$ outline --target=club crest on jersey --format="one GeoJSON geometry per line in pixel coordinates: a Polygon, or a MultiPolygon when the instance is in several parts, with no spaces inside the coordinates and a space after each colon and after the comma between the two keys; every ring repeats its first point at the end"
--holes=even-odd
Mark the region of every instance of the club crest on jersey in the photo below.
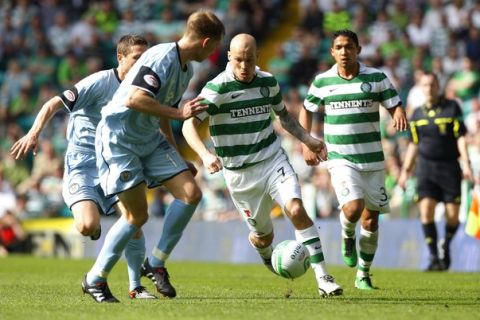
{"type": "Polygon", "coordinates": [[[73,91],[69,90],[65,90],[63,93],[66,99],[70,101],[70,102],[74,102],[76,99],[75,93],[73,91]]]}
{"type": "Polygon", "coordinates": [[[269,97],[270,93],[270,91],[268,87],[265,86],[260,88],[260,92],[263,97],[269,97]]]}
{"type": "Polygon", "coordinates": [[[131,179],[131,172],[129,171],[124,171],[122,172],[121,172],[120,176],[120,180],[123,182],[125,182],[131,179]]]}
{"type": "Polygon", "coordinates": [[[72,183],[69,187],[69,191],[72,195],[78,192],[80,188],[78,183],[72,183]]]}
{"type": "Polygon", "coordinates": [[[256,226],[257,223],[254,219],[250,218],[246,220],[248,221],[247,222],[252,226],[256,226]]]}
{"type": "Polygon", "coordinates": [[[148,85],[154,88],[158,88],[159,86],[159,84],[156,78],[152,75],[146,74],[143,78],[148,85]]]}
{"type": "Polygon", "coordinates": [[[363,82],[360,87],[361,91],[365,93],[371,92],[372,88],[372,85],[371,84],[367,82],[363,82]]]}

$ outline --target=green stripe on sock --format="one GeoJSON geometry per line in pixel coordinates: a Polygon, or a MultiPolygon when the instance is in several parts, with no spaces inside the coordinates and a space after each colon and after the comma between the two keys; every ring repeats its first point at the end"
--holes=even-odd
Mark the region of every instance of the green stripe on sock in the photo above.
{"type": "Polygon", "coordinates": [[[310,256],[310,263],[319,263],[323,261],[324,261],[324,256],[323,252],[316,254],[312,256],[310,256]]]}
{"type": "Polygon", "coordinates": [[[319,237],[315,237],[315,238],[310,239],[303,242],[304,245],[307,245],[312,244],[319,241],[319,237]]]}
{"type": "Polygon", "coordinates": [[[374,257],[375,254],[368,254],[360,251],[360,258],[364,260],[364,261],[371,262],[373,261],[374,257]]]}

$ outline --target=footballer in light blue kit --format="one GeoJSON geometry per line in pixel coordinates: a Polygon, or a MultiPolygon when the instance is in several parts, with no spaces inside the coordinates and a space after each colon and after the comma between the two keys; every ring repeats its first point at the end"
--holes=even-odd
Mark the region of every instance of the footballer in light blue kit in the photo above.
{"type": "MultiPolygon", "coordinates": [[[[100,213],[109,214],[122,210],[122,206],[116,205],[118,201],[117,197],[106,198],[99,184],[98,171],[96,165],[95,140],[96,129],[101,118],[101,110],[110,100],[128,71],[135,62],[148,47],[148,43],[144,38],[133,35],[128,35],[121,38],[117,45],[117,57],[119,64],[118,68],[99,71],[81,80],[71,88],[47,101],[41,109],[29,133],[14,144],[11,151],[17,159],[26,155],[29,150],[33,150],[35,155],[40,133],[48,121],[63,105],[69,113],[69,120],[67,130],[68,145],[65,157],[63,192],[64,201],[72,210],[76,227],[82,234],[96,241],[100,236],[100,213]]],[[[141,275],[140,270],[145,254],[145,241],[141,229],[129,243],[126,254],[129,271],[130,285],[130,290],[129,294],[131,298],[156,298],[140,284],[141,275]]]]}
{"type": "Polygon", "coordinates": [[[160,131],[160,123],[158,117],[133,110],[125,105],[129,91],[132,86],[143,90],[160,102],[168,106],[177,106],[193,75],[192,66],[188,63],[186,69],[182,71],[177,43],[167,43],[154,46],[144,53],[128,74],[111,101],[102,111],[102,119],[98,128],[98,164],[102,187],[108,196],[114,195],[131,188],[145,181],[148,187],[155,187],[182,171],[188,170],[186,163],[176,150],[160,131]]]}
{"type": "Polygon", "coordinates": [[[223,24],[211,11],[200,10],[191,14],[188,19],[185,33],[178,42],[159,44],[146,51],[129,72],[110,102],[102,111],[102,118],[97,129],[96,138],[97,166],[99,170],[101,186],[107,196],[118,196],[122,204],[128,209],[108,232],[102,249],[95,263],[86,276],[82,284],[83,290],[98,301],[98,295],[106,302],[118,302],[108,288],[107,277],[120,257],[128,241],[148,219],[148,205],[146,197],[146,187],[152,188],[162,184],[172,193],[174,200],[167,208],[160,239],[150,255],[142,265],[142,274],[151,279],[160,294],[172,298],[176,296],[176,291],[170,282],[165,263],[173,249],[180,239],[202,196],[201,191],[193,177],[194,168],[183,159],[177,151],[170,124],[170,119],[185,120],[203,111],[207,106],[198,98],[186,102],[179,108],[179,103],[193,75],[193,70],[190,61],[203,61],[213,52],[220,43],[225,31],[223,24]]]}
{"type": "Polygon", "coordinates": [[[95,146],[95,132],[101,117],[101,108],[107,104],[117,89],[121,81],[115,68],[97,72],[83,79],[70,89],[64,91],[59,97],[70,114],[67,130],[68,147],[65,156],[65,164],[63,194],[66,204],[71,208],[73,204],[88,199],[94,201],[104,213],[108,215],[114,212],[113,205],[118,201],[117,197],[106,198],[99,185],[98,172],[96,165],[95,146]]]}

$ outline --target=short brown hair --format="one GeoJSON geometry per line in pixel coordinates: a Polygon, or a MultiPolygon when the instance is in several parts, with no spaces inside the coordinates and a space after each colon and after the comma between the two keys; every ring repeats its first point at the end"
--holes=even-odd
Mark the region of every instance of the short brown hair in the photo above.
{"type": "Polygon", "coordinates": [[[144,46],[148,46],[148,44],[147,40],[143,37],[139,35],[135,35],[134,34],[130,35],[125,35],[121,37],[117,43],[117,54],[122,54],[120,55],[127,56],[130,52],[132,47],[136,45],[144,46]]]}
{"type": "Polygon", "coordinates": [[[223,24],[219,19],[213,12],[205,10],[199,10],[190,15],[187,21],[187,25],[185,33],[186,37],[203,38],[211,38],[216,40],[220,40],[225,34],[225,28],[223,24]]]}

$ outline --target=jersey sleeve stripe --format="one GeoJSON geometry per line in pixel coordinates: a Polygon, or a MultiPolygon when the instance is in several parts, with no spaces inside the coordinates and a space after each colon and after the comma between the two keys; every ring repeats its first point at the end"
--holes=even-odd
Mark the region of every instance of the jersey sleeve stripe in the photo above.
{"type": "Polygon", "coordinates": [[[277,105],[281,103],[280,102],[282,101],[282,95],[280,91],[272,98],[271,104],[273,105],[277,105]]]}

